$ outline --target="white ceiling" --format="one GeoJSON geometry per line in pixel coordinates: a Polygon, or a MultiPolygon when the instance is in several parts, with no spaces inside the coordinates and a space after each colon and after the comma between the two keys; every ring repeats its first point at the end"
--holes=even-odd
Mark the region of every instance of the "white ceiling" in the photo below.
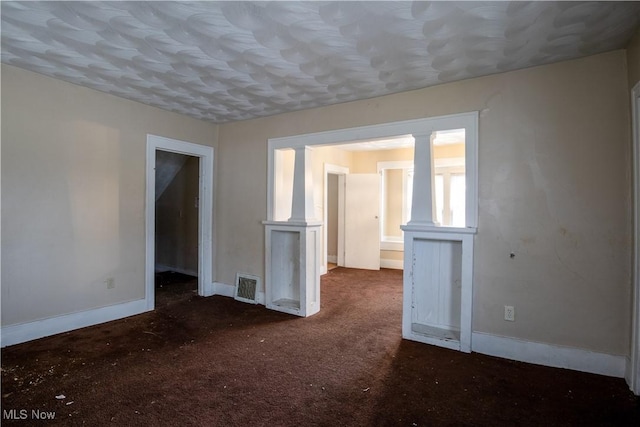
{"type": "Polygon", "coordinates": [[[25,2],[1,1],[2,62],[140,102],[217,123],[234,121],[383,95],[473,77],[555,62],[625,47],[640,22],[640,2],[185,2],[25,2]]]}

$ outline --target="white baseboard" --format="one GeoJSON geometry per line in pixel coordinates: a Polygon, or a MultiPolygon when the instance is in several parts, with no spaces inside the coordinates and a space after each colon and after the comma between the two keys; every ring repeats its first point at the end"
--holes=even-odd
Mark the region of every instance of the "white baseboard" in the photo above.
{"type": "Polygon", "coordinates": [[[626,356],[621,356],[595,352],[583,349],[534,342],[473,331],[472,338],[472,351],[493,356],[530,363],[553,367],[563,368],[621,378],[625,377],[626,361],[626,356]]]}
{"type": "Polygon", "coordinates": [[[232,298],[235,297],[235,286],[222,283],[218,282],[215,282],[212,284],[213,288],[213,294],[211,295],[220,295],[230,297],[232,298]]]}
{"type": "Polygon", "coordinates": [[[402,270],[403,268],[403,260],[384,259],[380,259],[380,268],[398,269],[402,270]]]}
{"type": "Polygon", "coordinates": [[[110,321],[115,320],[149,311],[145,299],[142,299],[114,305],[43,319],[25,323],[5,326],[1,327],[1,346],[4,347],[29,341],[65,332],[110,321]]]}
{"type": "Polygon", "coordinates": [[[327,262],[336,263],[337,263],[337,255],[327,255],[327,262]]]}
{"type": "Polygon", "coordinates": [[[204,286],[204,292],[202,296],[207,297],[215,295],[215,284],[213,283],[205,283],[204,286]]]}
{"type": "MultiPolygon", "coordinates": [[[[25,323],[3,326],[0,330],[0,346],[5,347],[85,327],[99,324],[143,313],[148,311],[146,298],[124,303],[43,319],[25,323]]],[[[233,298],[235,294],[235,286],[222,283],[216,282],[205,285],[204,296],[220,295],[233,298]]],[[[265,292],[257,292],[257,303],[265,305],[265,292]]]]}
{"type": "Polygon", "coordinates": [[[632,371],[631,373],[632,367],[631,358],[632,357],[629,356],[625,357],[625,370],[624,375],[625,381],[629,387],[636,395],[640,395],[640,390],[634,390],[634,388],[632,376],[632,371]]]}

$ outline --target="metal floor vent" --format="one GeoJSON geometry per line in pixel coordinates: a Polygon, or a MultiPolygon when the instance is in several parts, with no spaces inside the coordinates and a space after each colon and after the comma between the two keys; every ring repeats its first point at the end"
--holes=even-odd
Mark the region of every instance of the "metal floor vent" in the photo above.
{"type": "Polygon", "coordinates": [[[235,299],[241,301],[249,303],[257,304],[257,291],[259,282],[259,278],[251,275],[238,273],[236,277],[236,288],[235,299]]]}

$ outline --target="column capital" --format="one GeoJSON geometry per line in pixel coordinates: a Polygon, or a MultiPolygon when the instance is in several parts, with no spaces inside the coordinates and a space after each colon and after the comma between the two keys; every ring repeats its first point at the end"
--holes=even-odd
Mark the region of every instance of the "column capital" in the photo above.
{"type": "Polygon", "coordinates": [[[420,133],[416,133],[412,134],[413,137],[416,142],[418,142],[418,140],[423,141],[426,139],[427,140],[430,142],[433,134],[433,132],[429,131],[430,132],[420,133]]]}

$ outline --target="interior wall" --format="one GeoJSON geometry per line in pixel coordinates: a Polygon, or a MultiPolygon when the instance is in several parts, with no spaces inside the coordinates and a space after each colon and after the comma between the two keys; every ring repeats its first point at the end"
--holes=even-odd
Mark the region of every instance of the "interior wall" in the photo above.
{"type": "MultiPolygon", "coordinates": [[[[639,28],[627,47],[626,54],[626,58],[628,73],[628,85],[629,93],[638,84],[640,84],[640,30],[639,28]]],[[[634,151],[631,147],[628,163],[630,166],[630,181],[634,181],[633,165],[634,161],[634,151]]],[[[631,312],[633,313],[635,302],[635,297],[633,291],[629,304],[631,312]]],[[[633,267],[634,258],[640,257],[640,254],[635,253],[635,250],[631,250],[631,264],[633,267]]],[[[632,347],[634,339],[632,331],[629,335],[629,346],[632,347]]],[[[633,270],[632,272],[632,280],[637,282],[637,280],[634,276],[633,270]]],[[[637,328],[638,325],[632,325],[630,330],[634,331],[634,326],[637,328]]],[[[636,235],[637,231],[632,228],[631,232],[636,235]]],[[[632,148],[634,143],[632,139],[631,144],[632,148]]],[[[637,318],[640,313],[636,313],[636,318],[637,318]]],[[[632,190],[636,194],[634,190],[632,186],[632,190]]],[[[635,390],[637,394],[639,390],[635,390]]]]}
{"type": "Polygon", "coordinates": [[[353,158],[353,169],[352,173],[377,173],[377,163],[383,161],[413,161],[414,148],[403,148],[399,149],[384,150],[370,151],[355,151],[353,158]]]}
{"type": "Polygon", "coordinates": [[[324,170],[325,164],[329,164],[342,167],[349,168],[351,174],[353,171],[353,153],[339,148],[328,146],[321,147],[313,147],[312,154],[314,193],[315,216],[319,219],[324,219],[324,170]]]}
{"type": "Polygon", "coordinates": [[[145,196],[146,138],[148,133],[216,147],[217,126],[2,64],[1,72],[2,94],[2,243],[2,325],[6,326],[145,298],[145,196]],[[114,288],[108,290],[105,282],[113,278],[114,288]]]}
{"type": "Polygon", "coordinates": [[[640,80],[640,28],[635,35],[629,43],[627,47],[627,57],[628,77],[629,89],[631,90],[640,80]]]}
{"type": "MultiPolygon", "coordinates": [[[[199,170],[199,158],[186,155],[187,159],[183,166],[156,202],[156,271],[173,271],[198,276],[198,224],[199,170]]],[[[176,156],[182,155],[171,153],[176,156]]]]}
{"type": "Polygon", "coordinates": [[[461,143],[456,144],[450,144],[434,146],[433,154],[434,159],[453,158],[465,158],[465,144],[461,143]]]}
{"type": "Polygon", "coordinates": [[[220,281],[231,284],[239,266],[245,266],[264,278],[264,227],[260,222],[266,218],[267,139],[330,130],[480,110],[479,131],[479,227],[475,241],[473,330],[482,332],[621,355],[628,351],[631,221],[629,168],[630,114],[625,50],[620,50],[576,60],[461,81],[393,95],[223,125],[219,129],[219,200],[216,215],[221,226],[217,248],[220,281]],[[516,322],[504,322],[504,304],[516,307],[516,322]]]}

